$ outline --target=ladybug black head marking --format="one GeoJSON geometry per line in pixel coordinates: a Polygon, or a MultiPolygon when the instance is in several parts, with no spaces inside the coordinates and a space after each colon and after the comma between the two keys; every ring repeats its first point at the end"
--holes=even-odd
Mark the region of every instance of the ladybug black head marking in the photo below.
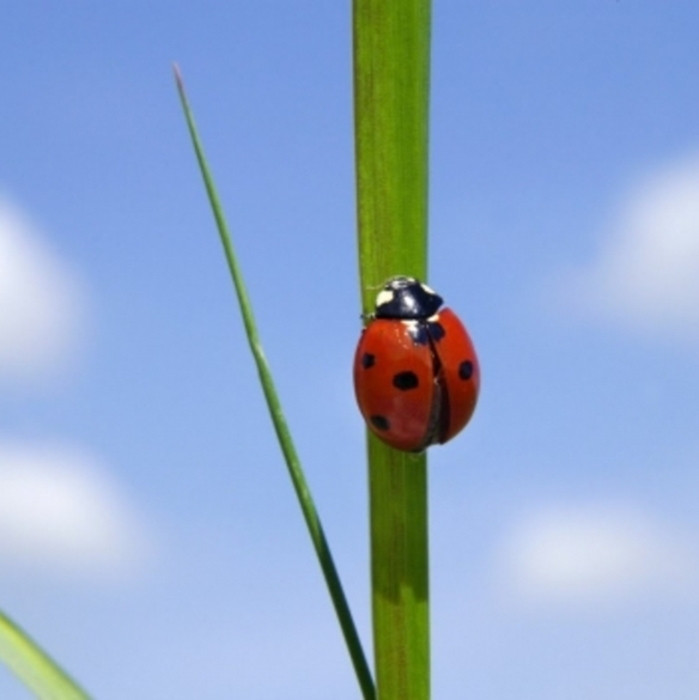
{"type": "Polygon", "coordinates": [[[442,304],[444,300],[430,288],[415,278],[404,276],[396,276],[387,281],[377,296],[375,316],[379,318],[400,319],[425,319],[434,315],[442,304]]]}

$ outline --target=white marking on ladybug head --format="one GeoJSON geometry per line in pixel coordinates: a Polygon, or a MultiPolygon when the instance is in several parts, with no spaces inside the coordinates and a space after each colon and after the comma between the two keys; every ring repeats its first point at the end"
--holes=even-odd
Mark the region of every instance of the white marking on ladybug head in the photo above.
{"type": "Polygon", "coordinates": [[[384,289],[376,296],[376,306],[379,307],[389,303],[395,298],[395,294],[393,290],[389,289],[384,289]]]}
{"type": "Polygon", "coordinates": [[[421,282],[421,286],[423,290],[427,293],[431,295],[435,295],[436,297],[436,292],[431,288],[427,285],[421,282]]]}
{"type": "Polygon", "coordinates": [[[440,315],[439,313],[435,313],[435,314],[428,318],[427,322],[431,323],[435,323],[439,322],[440,315]]]}
{"type": "Polygon", "coordinates": [[[401,320],[401,323],[406,326],[409,330],[415,330],[417,329],[419,324],[418,321],[414,320],[401,320]]]}

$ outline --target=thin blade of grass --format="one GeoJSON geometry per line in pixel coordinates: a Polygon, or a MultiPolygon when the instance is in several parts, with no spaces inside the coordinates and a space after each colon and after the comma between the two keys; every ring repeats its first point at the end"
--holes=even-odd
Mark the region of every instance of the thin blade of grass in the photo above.
{"type": "Polygon", "coordinates": [[[375,699],[375,689],[371,674],[323,529],[290,434],[272,378],[271,372],[260,342],[251,306],[233,246],[232,240],[205,156],[186,95],[180,72],[175,65],[175,77],[180,98],[195,152],[213,212],[235,289],[252,355],[256,364],[263,391],[281,449],[319,562],[339,621],[363,696],[367,700],[375,699]]]}
{"type": "MultiPolygon", "coordinates": [[[[377,289],[387,278],[402,273],[425,280],[427,267],[428,135],[430,0],[353,0],[355,119],[359,258],[363,313],[371,313],[377,289]]],[[[381,700],[425,700],[430,694],[427,489],[427,457],[396,451],[369,434],[368,441],[371,541],[373,626],[377,691],[381,700]]]]}
{"type": "Polygon", "coordinates": [[[19,679],[39,698],[55,700],[88,700],[90,696],[64,671],[18,626],[7,617],[0,613],[0,657],[19,679]]]}

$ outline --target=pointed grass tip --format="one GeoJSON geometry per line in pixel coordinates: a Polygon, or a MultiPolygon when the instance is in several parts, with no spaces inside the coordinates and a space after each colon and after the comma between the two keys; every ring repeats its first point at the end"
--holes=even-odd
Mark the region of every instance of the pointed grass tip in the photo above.
{"type": "Polygon", "coordinates": [[[178,89],[181,91],[184,91],[184,87],[182,74],[178,65],[177,62],[173,62],[172,67],[178,89]]]}

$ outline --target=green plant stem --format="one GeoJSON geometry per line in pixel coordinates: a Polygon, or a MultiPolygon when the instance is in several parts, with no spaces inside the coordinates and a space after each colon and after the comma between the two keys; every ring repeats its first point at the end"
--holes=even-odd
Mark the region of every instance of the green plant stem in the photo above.
{"type": "MultiPolygon", "coordinates": [[[[377,289],[387,278],[402,273],[426,279],[427,258],[428,124],[430,12],[430,0],[354,0],[354,72],[359,258],[363,313],[371,313],[377,289]]],[[[370,434],[368,440],[372,567],[372,599],[376,681],[379,700],[426,700],[430,696],[429,643],[428,545],[426,456],[394,451],[370,434]]]]}
{"type": "Polygon", "coordinates": [[[281,449],[319,562],[338,618],[363,696],[367,700],[375,699],[375,689],[371,674],[325,535],[286,422],[280,402],[273,383],[271,372],[261,345],[248,295],[244,285],[241,271],[233,247],[232,240],[203,150],[188,102],[179,70],[175,66],[175,75],[179,94],[195,152],[216,222],[235,289],[252,355],[256,364],[263,391],[281,449]]]}
{"type": "Polygon", "coordinates": [[[7,617],[0,613],[0,657],[8,666],[37,697],[48,700],[86,700],[90,697],[19,627],[7,617]]]}

